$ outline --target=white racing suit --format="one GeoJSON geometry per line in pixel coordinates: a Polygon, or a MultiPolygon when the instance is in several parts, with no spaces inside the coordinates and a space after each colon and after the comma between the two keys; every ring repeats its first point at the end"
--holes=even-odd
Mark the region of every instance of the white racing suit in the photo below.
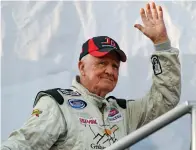
{"type": "Polygon", "coordinates": [[[153,77],[153,82],[150,91],[143,98],[136,100],[128,100],[118,99],[114,97],[103,98],[91,93],[79,83],[79,76],[74,80],[70,89],[53,89],[39,92],[36,98],[32,115],[20,129],[12,132],[7,141],[4,142],[1,146],[2,150],[58,150],[83,150],[104,149],[128,134],[173,108],[178,104],[180,98],[181,84],[180,65],[178,57],[178,50],[170,46],[170,41],[155,46],[156,50],[151,59],[154,72],[153,77]]]}

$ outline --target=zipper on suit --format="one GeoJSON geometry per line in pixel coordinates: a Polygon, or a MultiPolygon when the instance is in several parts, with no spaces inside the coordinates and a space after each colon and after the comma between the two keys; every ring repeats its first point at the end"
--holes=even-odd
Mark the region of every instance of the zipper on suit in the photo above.
{"type": "Polygon", "coordinates": [[[102,118],[104,124],[105,124],[104,117],[104,110],[106,105],[104,104],[103,104],[100,110],[101,110],[102,118]]]}
{"type": "MultiPolygon", "coordinates": [[[[104,114],[104,110],[106,106],[105,102],[101,108],[102,117],[103,123],[104,127],[103,125],[104,129],[104,133],[105,133],[108,139],[110,137],[110,133],[109,135],[108,130],[105,123],[104,114]]],[[[110,145],[111,145],[110,140],[108,140],[110,145]]]]}

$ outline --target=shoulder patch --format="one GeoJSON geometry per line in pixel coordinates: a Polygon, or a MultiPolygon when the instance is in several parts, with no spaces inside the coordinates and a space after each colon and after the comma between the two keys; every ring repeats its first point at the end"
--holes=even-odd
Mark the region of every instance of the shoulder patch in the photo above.
{"type": "Polygon", "coordinates": [[[39,116],[42,112],[42,111],[38,109],[34,109],[32,113],[32,115],[35,115],[36,117],[40,117],[39,116]]]}
{"type": "Polygon", "coordinates": [[[44,91],[37,92],[39,93],[37,94],[35,99],[34,106],[35,106],[39,99],[43,96],[48,95],[54,98],[56,102],[58,102],[61,106],[64,102],[64,99],[62,95],[58,92],[59,88],[54,88],[56,89],[51,89],[44,91]]]}
{"type": "Polygon", "coordinates": [[[151,59],[153,67],[154,74],[157,75],[161,74],[162,73],[162,69],[159,59],[160,58],[156,55],[152,55],[151,59]]]}
{"type": "Polygon", "coordinates": [[[80,96],[82,94],[78,93],[80,92],[74,91],[71,89],[60,89],[61,92],[66,95],[75,96],[80,96]]]}
{"type": "Polygon", "coordinates": [[[113,96],[110,96],[105,99],[107,100],[108,102],[110,98],[111,99],[116,100],[117,103],[121,108],[126,109],[126,100],[124,99],[118,99],[113,96]]]}

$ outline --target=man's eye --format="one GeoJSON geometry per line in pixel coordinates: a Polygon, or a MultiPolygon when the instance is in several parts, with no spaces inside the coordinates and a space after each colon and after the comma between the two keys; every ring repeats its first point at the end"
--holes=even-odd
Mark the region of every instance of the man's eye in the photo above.
{"type": "Polygon", "coordinates": [[[112,66],[116,69],[119,69],[119,66],[115,65],[112,66]]]}
{"type": "Polygon", "coordinates": [[[101,65],[105,65],[105,62],[100,62],[99,64],[101,65]]]}

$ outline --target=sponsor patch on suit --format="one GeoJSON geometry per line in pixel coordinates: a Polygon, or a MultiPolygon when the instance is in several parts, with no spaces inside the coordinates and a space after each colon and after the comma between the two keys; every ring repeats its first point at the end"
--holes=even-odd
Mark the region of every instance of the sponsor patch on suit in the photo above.
{"type": "Polygon", "coordinates": [[[80,92],[74,91],[71,89],[60,89],[61,92],[66,95],[76,96],[80,96],[82,94],[78,93],[80,92]]]}
{"type": "Polygon", "coordinates": [[[86,125],[98,125],[98,120],[96,118],[92,118],[88,119],[87,118],[79,117],[79,120],[81,124],[86,125]]]}
{"type": "Polygon", "coordinates": [[[40,114],[42,114],[42,111],[38,109],[34,109],[32,113],[33,116],[39,117],[40,114]]]}
{"type": "Polygon", "coordinates": [[[88,104],[84,101],[80,99],[70,99],[69,98],[68,103],[72,108],[79,109],[84,109],[87,105],[88,104]]]}
{"type": "Polygon", "coordinates": [[[151,58],[152,63],[153,67],[154,74],[157,75],[161,74],[162,73],[162,69],[159,59],[157,55],[153,55],[151,58]]]}
{"type": "Polygon", "coordinates": [[[108,115],[108,121],[113,122],[117,122],[123,119],[123,117],[121,113],[115,108],[111,108],[108,115]]]}

